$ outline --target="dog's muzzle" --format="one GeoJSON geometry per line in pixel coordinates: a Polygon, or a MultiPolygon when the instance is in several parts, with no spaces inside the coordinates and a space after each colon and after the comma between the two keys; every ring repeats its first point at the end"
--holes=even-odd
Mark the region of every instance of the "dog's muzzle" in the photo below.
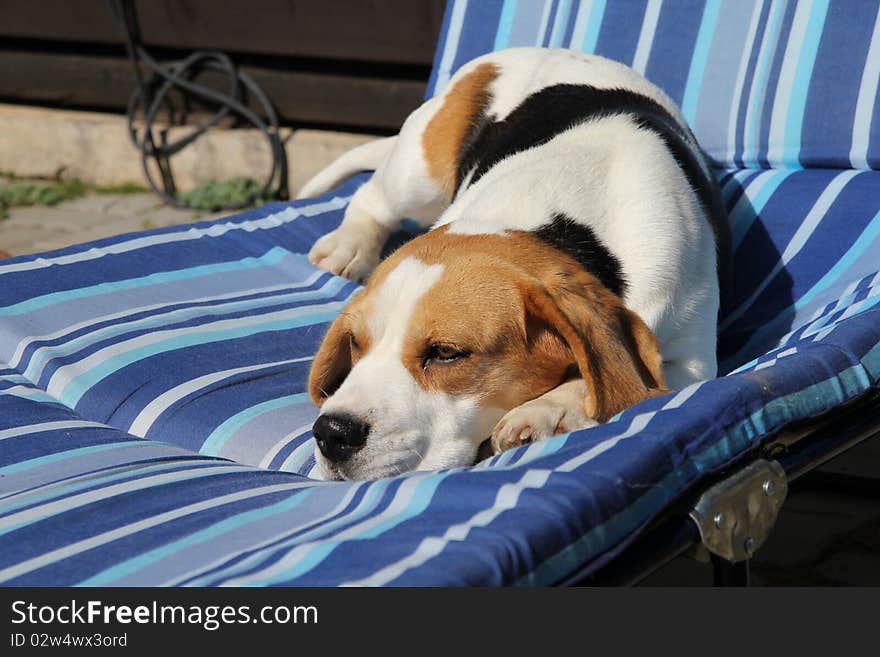
{"type": "Polygon", "coordinates": [[[364,446],[370,430],[370,425],[352,416],[347,415],[328,414],[319,416],[313,426],[313,435],[322,454],[331,461],[338,463],[345,461],[364,446]]]}

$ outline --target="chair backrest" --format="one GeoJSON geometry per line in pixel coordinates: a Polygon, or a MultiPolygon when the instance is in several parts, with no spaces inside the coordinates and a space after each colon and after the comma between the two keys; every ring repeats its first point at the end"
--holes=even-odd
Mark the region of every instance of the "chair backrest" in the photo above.
{"type": "Polygon", "coordinates": [[[564,47],[600,54],[632,66],[666,91],[680,105],[703,147],[718,166],[758,168],[813,167],[880,169],[880,10],[880,0],[449,0],[427,95],[433,95],[463,63],[485,52],[516,46],[564,47]]]}

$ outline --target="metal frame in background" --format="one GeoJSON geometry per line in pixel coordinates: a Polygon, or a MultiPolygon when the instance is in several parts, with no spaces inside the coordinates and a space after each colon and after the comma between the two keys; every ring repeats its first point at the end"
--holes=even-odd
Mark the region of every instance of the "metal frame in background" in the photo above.
{"type": "MultiPolygon", "coordinates": [[[[872,390],[861,398],[821,416],[793,424],[745,455],[732,466],[703,485],[696,495],[689,495],[674,505],[619,554],[595,572],[575,574],[560,584],[582,586],[611,586],[634,585],[661,568],[678,556],[688,553],[704,557],[699,559],[711,565],[715,586],[747,586],[749,582],[749,559],[731,561],[714,554],[706,555],[699,529],[690,514],[706,491],[733,478],[760,459],[772,460],[780,465],[789,484],[811,473],[817,468],[866,440],[880,437],[880,390],[872,390]]],[[[848,477],[844,475],[834,475],[829,477],[837,490],[867,489],[871,496],[880,496],[880,487],[874,479],[866,482],[864,477],[848,477]]]]}

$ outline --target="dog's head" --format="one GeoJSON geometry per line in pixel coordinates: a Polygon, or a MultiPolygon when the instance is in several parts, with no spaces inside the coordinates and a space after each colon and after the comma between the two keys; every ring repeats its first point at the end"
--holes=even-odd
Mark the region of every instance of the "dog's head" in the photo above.
{"type": "Polygon", "coordinates": [[[479,446],[505,412],[552,389],[572,376],[582,376],[589,392],[584,402],[587,415],[601,422],[664,387],[657,340],[644,323],[577,263],[526,233],[500,235],[457,235],[440,228],[409,242],[384,261],[331,326],[315,358],[310,375],[309,392],[322,411],[314,426],[317,461],[326,478],[347,479],[379,478],[414,469],[432,469],[473,464],[479,446]]]}

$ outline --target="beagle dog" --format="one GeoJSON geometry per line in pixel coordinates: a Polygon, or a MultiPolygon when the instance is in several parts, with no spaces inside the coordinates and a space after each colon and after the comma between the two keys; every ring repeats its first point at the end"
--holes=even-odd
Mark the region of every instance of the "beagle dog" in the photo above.
{"type": "Polygon", "coordinates": [[[635,403],[716,375],[716,321],[729,231],[717,183],[679,108],[660,90],[627,66],[599,57],[562,49],[516,48],[484,55],[461,67],[442,92],[411,113],[397,136],[368,143],[346,154],[304,186],[300,198],[326,191],[357,171],[375,169],[375,174],[354,193],[340,227],[318,240],[308,255],[315,266],[366,283],[329,329],[310,370],[309,392],[322,411],[314,425],[318,468],[326,479],[378,478],[412,470],[472,465],[485,438],[493,452],[601,423],[635,403]],[[431,229],[379,261],[384,243],[405,217],[431,229]]]}

